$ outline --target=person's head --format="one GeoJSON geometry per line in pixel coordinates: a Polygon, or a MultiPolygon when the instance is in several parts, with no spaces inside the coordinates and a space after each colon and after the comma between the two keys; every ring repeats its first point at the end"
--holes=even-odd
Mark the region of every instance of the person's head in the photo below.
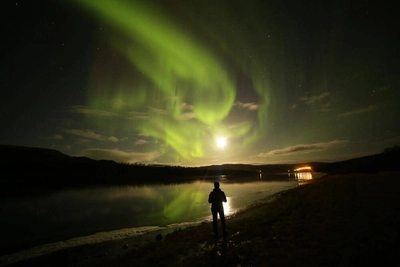
{"type": "Polygon", "coordinates": [[[214,182],[214,186],[215,188],[219,188],[220,186],[219,182],[214,182]]]}

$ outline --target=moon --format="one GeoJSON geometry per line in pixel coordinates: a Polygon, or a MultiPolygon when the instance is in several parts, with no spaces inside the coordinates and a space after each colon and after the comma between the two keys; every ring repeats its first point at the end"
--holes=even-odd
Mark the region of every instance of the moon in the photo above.
{"type": "Polygon", "coordinates": [[[216,140],[216,144],[218,148],[222,149],[226,147],[227,143],[227,139],[224,137],[218,137],[216,140]]]}

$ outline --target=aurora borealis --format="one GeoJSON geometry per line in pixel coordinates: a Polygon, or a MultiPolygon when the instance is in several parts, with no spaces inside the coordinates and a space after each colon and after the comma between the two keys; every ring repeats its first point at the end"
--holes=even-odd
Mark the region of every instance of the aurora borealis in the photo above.
{"type": "Polygon", "coordinates": [[[5,4],[8,15],[2,31],[7,40],[2,45],[5,52],[0,76],[2,81],[0,122],[2,126],[0,144],[53,148],[71,156],[85,156],[95,159],[111,159],[117,162],[180,165],[204,165],[230,163],[268,164],[313,161],[337,161],[381,152],[384,148],[400,144],[400,130],[398,125],[399,69],[394,10],[380,3],[348,1],[325,3],[318,1],[170,1],[96,0],[44,1],[18,1],[5,4]],[[226,140],[225,146],[218,145],[217,140],[226,140]]]}

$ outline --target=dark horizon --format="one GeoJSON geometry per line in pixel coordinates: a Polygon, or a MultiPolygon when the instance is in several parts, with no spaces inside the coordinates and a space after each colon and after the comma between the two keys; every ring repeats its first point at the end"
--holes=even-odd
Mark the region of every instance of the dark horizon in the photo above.
{"type": "MultiPolygon", "coordinates": [[[[282,170],[283,165],[287,170],[287,166],[297,167],[301,167],[301,165],[314,165],[314,167],[320,165],[331,166],[343,164],[357,161],[361,162],[370,161],[367,159],[375,158],[381,155],[389,155],[391,156],[399,154],[400,150],[399,146],[395,146],[383,149],[379,154],[370,155],[334,162],[304,162],[280,164],[266,164],[262,165],[238,163],[229,163],[217,165],[191,166],[186,166],[155,164],[134,163],[132,164],[121,162],[120,163],[110,160],[97,160],[86,157],[77,157],[68,155],[54,149],[41,148],[37,147],[16,146],[12,145],[0,145],[1,158],[1,164],[8,163],[6,164],[15,163],[23,164],[38,163],[64,163],[74,161],[84,163],[92,163],[113,164],[123,166],[152,167],[182,169],[208,169],[226,167],[226,170],[237,171],[257,171],[268,166],[271,167],[275,166],[278,169],[282,170]]],[[[359,171],[364,171],[359,167],[355,167],[359,171]]],[[[371,165],[369,169],[374,169],[371,165]]],[[[385,166],[389,166],[387,163],[385,166]]]]}

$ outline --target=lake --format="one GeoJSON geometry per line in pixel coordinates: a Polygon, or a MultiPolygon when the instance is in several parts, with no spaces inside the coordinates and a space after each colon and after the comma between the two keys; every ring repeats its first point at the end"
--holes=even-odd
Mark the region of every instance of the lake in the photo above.
{"type": "Polygon", "coordinates": [[[1,218],[0,225],[1,245],[1,256],[13,253],[36,246],[94,234],[101,232],[105,237],[107,232],[124,237],[128,235],[137,234],[161,227],[170,227],[211,220],[210,204],[208,202],[208,196],[212,189],[214,181],[219,181],[228,201],[224,203],[226,216],[231,215],[246,206],[265,199],[276,193],[296,187],[310,179],[321,177],[324,174],[314,173],[297,173],[295,174],[283,174],[265,177],[261,176],[238,180],[231,177],[222,175],[214,178],[201,179],[188,183],[114,186],[66,189],[46,194],[2,199],[0,205],[1,218]]]}

